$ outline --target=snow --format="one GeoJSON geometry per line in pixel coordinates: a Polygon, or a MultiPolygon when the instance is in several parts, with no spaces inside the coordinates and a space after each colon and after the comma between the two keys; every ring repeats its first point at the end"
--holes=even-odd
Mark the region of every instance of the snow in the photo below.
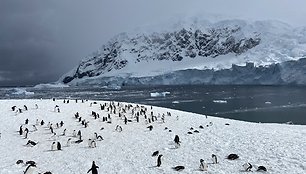
{"type": "MultiPolygon", "coordinates": [[[[100,109],[100,105],[105,103],[108,107],[109,101],[88,101],[83,103],[79,100],[77,104],[73,99],[67,104],[60,100],[0,100],[0,114],[1,122],[0,131],[1,135],[0,144],[0,174],[11,174],[22,173],[27,167],[22,164],[17,165],[16,161],[21,159],[25,161],[32,160],[38,164],[35,173],[50,171],[56,174],[73,174],[86,173],[94,160],[99,168],[99,173],[177,173],[171,168],[180,165],[186,168],[179,173],[244,173],[242,164],[250,163],[254,166],[265,166],[269,174],[277,174],[281,173],[300,174],[306,173],[305,151],[306,147],[306,126],[298,125],[252,123],[212,117],[206,117],[202,115],[163,108],[153,106],[152,112],[158,117],[158,121],[147,125],[142,114],[138,124],[131,115],[131,110],[127,110],[125,116],[133,121],[125,125],[123,120],[118,117],[118,110],[116,114],[111,114],[112,120],[111,124],[100,121],[102,116],[106,117],[109,112],[100,109]],[[62,151],[50,151],[53,140],[50,131],[46,126],[49,121],[54,124],[64,121],[64,126],[53,130],[59,135],[67,128],[66,136],[58,136],[56,140],[62,144],[62,151]],[[79,144],[72,143],[69,147],[65,147],[68,138],[77,139],[71,136],[74,130],[81,130],[85,141],[79,144]],[[103,137],[104,141],[97,141],[97,148],[89,148],[86,139],[94,137],[94,131],[103,137]],[[89,120],[89,125],[86,129],[73,117],[77,111],[83,119],[89,120]],[[30,131],[27,139],[17,133],[20,125],[28,127],[30,131]],[[163,155],[161,167],[155,167],[157,158],[150,155],[157,150],[163,155]],[[199,171],[200,159],[204,159],[208,166],[208,172],[199,171]],[[179,135],[181,143],[180,147],[175,150],[173,140],[175,135],[179,135]],[[11,107],[23,108],[25,104],[29,109],[20,113],[12,112],[11,107]],[[38,131],[33,131],[32,125],[36,123],[37,118],[40,122],[43,118],[45,125],[37,125],[38,131]],[[224,158],[232,153],[239,155],[239,159],[231,161],[224,158]],[[25,146],[29,139],[39,143],[33,147],[25,146]],[[217,155],[219,164],[212,164],[211,154],[217,155]],[[91,115],[92,110],[100,114],[100,119],[95,120],[91,115]],[[123,132],[115,131],[116,125],[122,126],[123,132]],[[60,113],[53,111],[57,104],[60,109],[60,113]],[[161,122],[161,117],[165,113],[165,123],[161,122]],[[146,126],[153,125],[153,130],[149,131],[146,126]],[[27,118],[29,119],[29,125],[23,125],[27,118]],[[167,116],[167,112],[171,112],[171,116],[167,116]],[[201,124],[204,129],[198,129],[201,124]],[[200,133],[193,133],[196,129],[200,133]],[[37,110],[35,104],[39,105],[37,110]],[[191,126],[195,130],[190,130],[191,126]],[[105,129],[100,130],[101,126],[105,129]],[[189,130],[192,134],[188,134],[189,130]]],[[[119,108],[116,101],[115,104],[117,109],[124,107],[128,103],[120,103],[119,108]]],[[[136,108],[136,104],[131,104],[137,112],[142,105],[136,108]]],[[[147,112],[151,113],[151,106],[142,106],[147,108],[147,112]]]]}

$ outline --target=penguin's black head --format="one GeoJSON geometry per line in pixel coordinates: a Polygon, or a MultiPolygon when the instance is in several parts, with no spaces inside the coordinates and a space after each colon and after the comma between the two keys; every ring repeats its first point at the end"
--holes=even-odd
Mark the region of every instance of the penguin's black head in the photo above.
{"type": "Polygon", "coordinates": [[[202,159],[200,159],[201,164],[203,162],[205,161],[202,159]]]}

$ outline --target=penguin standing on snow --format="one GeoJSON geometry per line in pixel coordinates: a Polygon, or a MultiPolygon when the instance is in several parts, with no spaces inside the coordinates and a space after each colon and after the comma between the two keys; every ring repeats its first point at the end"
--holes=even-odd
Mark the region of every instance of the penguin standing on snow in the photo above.
{"type": "Polygon", "coordinates": [[[23,133],[22,124],[19,129],[19,134],[22,135],[23,133]]]}
{"type": "Polygon", "coordinates": [[[66,146],[69,147],[70,145],[71,138],[70,137],[67,141],[67,142],[66,146]]]}
{"type": "Polygon", "coordinates": [[[161,165],[161,157],[164,155],[160,154],[158,157],[157,162],[157,167],[160,167],[161,165]]]}
{"type": "Polygon", "coordinates": [[[61,146],[60,142],[57,142],[57,150],[61,150],[61,146]]]}
{"type": "Polygon", "coordinates": [[[36,166],[35,164],[30,164],[26,169],[24,172],[24,174],[33,174],[34,170],[35,170],[36,166]]]}
{"type": "Polygon", "coordinates": [[[180,143],[179,136],[177,134],[174,139],[175,145],[176,148],[180,147],[180,143]]]}
{"type": "Polygon", "coordinates": [[[217,160],[217,156],[213,154],[212,153],[212,158],[213,164],[217,164],[218,163],[217,160]]]}
{"type": "Polygon", "coordinates": [[[200,159],[200,163],[199,170],[202,171],[207,171],[208,167],[207,163],[205,163],[203,159],[200,159]]]}
{"type": "Polygon", "coordinates": [[[52,151],[56,150],[57,148],[56,142],[53,142],[51,148],[52,151]]]}
{"type": "Polygon", "coordinates": [[[98,172],[97,168],[99,168],[99,167],[95,165],[95,161],[93,161],[92,166],[88,171],[87,173],[89,173],[91,171],[92,174],[98,174],[98,172]]]}

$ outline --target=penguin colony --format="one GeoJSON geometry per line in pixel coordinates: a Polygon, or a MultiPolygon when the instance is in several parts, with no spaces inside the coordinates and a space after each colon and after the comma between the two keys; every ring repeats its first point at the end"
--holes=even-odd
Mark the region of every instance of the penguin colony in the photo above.
{"type": "MultiPolygon", "coordinates": [[[[127,104],[116,102],[90,102],[86,100],[79,100],[79,103],[86,105],[92,109],[91,113],[83,113],[77,112],[70,115],[72,123],[73,121],[79,129],[70,129],[69,127],[65,127],[65,123],[59,117],[57,122],[51,122],[48,120],[41,119],[25,118],[24,123],[20,124],[18,132],[19,136],[27,141],[24,146],[27,147],[36,148],[40,142],[31,138],[31,136],[37,132],[43,132],[50,135],[49,141],[50,143],[50,149],[45,149],[46,152],[55,153],[55,151],[63,151],[68,150],[72,146],[80,146],[84,147],[84,141],[87,141],[87,147],[94,150],[100,144],[108,140],[103,137],[104,125],[113,125],[113,131],[120,133],[125,131],[122,127],[132,124],[143,124],[143,131],[147,131],[150,137],[150,132],[154,132],[154,128],[156,124],[167,124],[167,117],[172,117],[171,112],[161,113],[155,113],[152,106],[151,107],[147,107],[135,104],[127,104]],[[91,136],[85,136],[81,133],[87,129],[92,123],[99,124],[103,127],[91,133],[91,136]],[[116,119],[116,124],[112,121],[116,119]]],[[[186,135],[175,135],[170,144],[173,148],[173,153],[184,144],[184,138],[182,141],[180,137],[193,136],[200,133],[202,129],[206,129],[215,125],[210,121],[206,126],[200,125],[196,127],[189,127],[186,131],[186,135]]],[[[212,154],[210,162],[206,162],[202,159],[199,159],[200,163],[195,165],[199,171],[209,171],[209,165],[220,165],[223,163],[218,161],[217,156],[218,155],[212,154]]],[[[51,173],[48,168],[43,169],[39,168],[39,164],[34,163],[27,164],[24,173],[27,174],[32,174],[35,170],[41,173],[51,173]]],[[[155,150],[151,156],[156,159],[156,167],[162,168],[166,160],[162,160],[167,157],[162,154],[164,149],[155,150]]],[[[11,110],[16,113],[16,116],[22,116],[22,113],[32,111],[25,105],[22,107],[12,106],[11,110]]],[[[60,100],[53,99],[55,103],[53,108],[49,108],[55,113],[61,114],[60,100]]],[[[93,160],[92,166],[87,173],[97,174],[99,168],[93,160]]],[[[178,171],[183,171],[186,167],[183,165],[184,161],[180,161],[182,163],[172,167],[173,170],[178,171]]],[[[239,156],[235,154],[231,154],[227,157],[221,158],[223,160],[234,160],[239,158],[239,156]]],[[[245,171],[251,171],[253,166],[249,163],[246,163],[241,166],[245,171]]],[[[267,171],[267,169],[263,166],[258,166],[256,171],[267,171]]],[[[73,104],[74,102],[65,99],[62,104],[73,104]]],[[[165,132],[172,133],[172,128],[164,127],[165,132]]],[[[23,164],[22,160],[18,160],[15,164],[23,164]]],[[[36,103],[34,109],[40,109],[39,105],[36,103]]],[[[78,99],[74,101],[78,104],[78,99]]],[[[178,116],[174,117],[178,120],[178,116]]],[[[154,163],[155,159],[151,161],[154,163]]],[[[154,150],[152,146],[152,151],[154,150]]]]}

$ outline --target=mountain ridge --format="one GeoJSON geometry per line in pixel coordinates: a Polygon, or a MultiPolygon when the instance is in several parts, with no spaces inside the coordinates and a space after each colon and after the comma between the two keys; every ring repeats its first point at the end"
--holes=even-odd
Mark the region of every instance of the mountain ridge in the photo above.
{"type": "Polygon", "coordinates": [[[306,53],[306,32],[305,28],[301,28],[297,29],[283,23],[275,21],[256,21],[251,23],[243,20],[225,20],[212,23],[204,22],[206,26],[200,26],[200,24],[194,22],[183,27],[170,32],[136,33],[132,34],[122,33],[116,36],[94,53],[82,60],[78,66],[58,80],[64,83],[73,85],[78,84],[83,84],[83,81],[88,81],[97,79],[118,77],[127,78],[139,78],[161,76],[173,72],[190,69],[205,70],[214,69],[212,70],[230,69],[232,64],[241,65],[251,61],[256,67],[270,65],[298,59],[305,57],[306,53]]]}

